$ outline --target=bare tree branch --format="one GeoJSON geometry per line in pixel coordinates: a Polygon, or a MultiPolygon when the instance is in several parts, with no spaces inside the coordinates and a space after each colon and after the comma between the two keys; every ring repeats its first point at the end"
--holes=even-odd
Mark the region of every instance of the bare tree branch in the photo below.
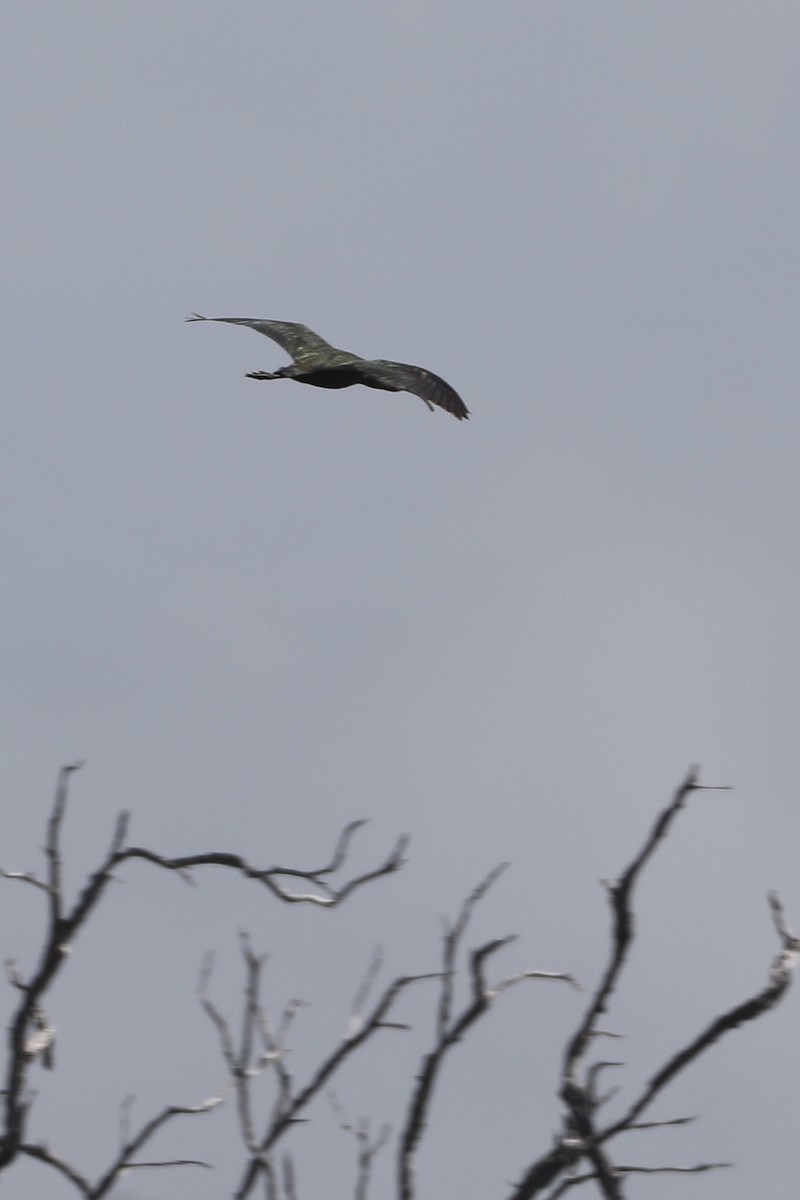
{"type": "Polygon", "coordinates": [[[28,883],[44,891],[49,894],[49,885],[40,880],[32,873],[7,870],[0,868],[0,877],[4,878],[28,883]]]}
{"type": "Polygon", "coordinates": [[[383,965],[383,953],[380,947],[376,947],[374,951],[363,980],[360,984],[353,1002],[347,1036],[351,1036],[362,1027],[364,1019],[363,1012],[371,992],[383,965]]]}
{"type": "Polygon", "coordinates": [[[761,1016],[775,1006],[789,988],[800,951],[800,940],[792,934],[788,927],[779,898],[773,892],[769,897],[776,931],[783,947],[773,962],[766,986],[749,999],[735,1006],[712,1021],[703,1032],[669,1059],[649,1082],[641,1095],[631,1106],[626,1114],[602,1133],[602,1139],[607,1140],[623,1129],[628,1129],[674,1077],[721,1037],[742,1025],[761,1016]]]}
{"type": "Polygon", "coordinates": [[[378,878],[394,873],[402,868],[409,839],[401,837],[383,864],[377,868],[353,878],[337,888],[322,878],[323,874],[328,873],[341,863],[344,852],[356,829],[366,822],[360,821],[349,826],[340,837],[332,865],[315,872],[283,867],[264,868],[252,866],[240,855],[227,852],[212,852],[176,857],[167,857],[142,847],[129,847],[119,850],[113,857],[111,868],[129,859],[142,859],[164,869],[175,871],[184,876],[192,869],[203,866],[218,866],[236,870],[247,878],[260,882],[277,898],[287,903],[305,903],[328,907],[338,906],[356,890],[378,878]],[[318,887],[318,892],[294,892],[281,885],[278,880],[283,877],[301,878],[318,887]]]}
{"type": "MultiPolygon", "coordinates": [[[[303,1120],[303,1112],[347,1059],[380,1029],[405,1027],[387,1019],[390,1011],[404,990],[424,979],[439,978],[438,973],[396,978],[383,992],[369,1014],[355,1028],[352,1020],[347,1036],[321,1063],[303,1087],[296,1087],[284,1063],[284,1043],[279,1043],[266,1031],[267,1058],[276,1069],[278,1084],[276,1101],[264,1134],[255,1141],[248,1089],[259,1064],[253,1068],[250,1059],[236,1054],[229,1027],[204,993],[200,999],[221,1037],[224,1055],[233,1078],[239,1103],[241,1133],[249,1154],[249,1160],[234,1195],[238,1198],[249,1195],[261,1176],[271,1176],[273,1183],[266,1186],[276,1186],[271,1163],[272,1150],[294,1124],[303,1120]]],[[[242,1024],[242,1051],[248,1054],[253,1035],[246,1027],[258,1024],[263,1035],[266,1029],[265,1016],[258,999],[258,981],[255,965],[260,960],[248,959],[248,998],[242,1024]]],[[[289,1016],[284,1014],[283,1027],[288,1030],[289,1016]]]]}
{"type": "Polygon", "coordinates": [[[566,1049],[563,1068],[563,1087],[568,1090],[578,1085],[576,1079],[578,1069],[595,1033],[597,1018],[605,1012],[623,967],[634,936],[635,928],[632,899],[635,886],[643,870],[661,841],[665,839],[673,822],[684,806],[689,795],[699,788],[697,768],[692,768],[676,792],[671,803],[660,814],[642,848],[617,882],[607,888],[612,909],[612,946],[608,965],[577,1029],[566,1049]]]}
{"type": "MultiPolygon", "coordinates": [[[[687,1167],[668,1166],[662,1167],[649,1167],[622,1165],[618,1165],[616,1169],[620,1175],[639,1174],[696,1174],[714,1170],[731,1168],[734,1164],[722,1162],[720,1163],[705,1163],[687,1167]]],[[[557,1200],[574,1187],[580,1186],[586,1183],[597,1182],[598,1177],[595,1172],[578,1175],[574,1175],[564,1180],[553,1190],[549,1194],[546,1200],[557,1200]]]]}
{"type": "Polygon", "coordinates": [[[280,1111],[291,1095],[292,1080],[284,1061],[286,1038],[300,1002],[292,1001],[285,1010],[276,1035],[272,1033],[268,1016],[260,1003],[260,981],[265,958],[254,954],[246,935],[241,933],[240,938],[246,968],[245,1001],[241,1024],[240,1044],[237,1050],[230,1027],[210,999],[208,992],[212,962],[208,958],[202,972],[198,993],[202,1006],[218,1031],[223,1057],[231,1076],[231,1085],[236,1095],[240,1131],[248,1153],[258,1154],[258,1142],[252,1114],[251,1086],[257,1077],[270,1067],[275,1069],[277,1080],[276,1111],[280,1111]],[[257,1033],[265,1050],[256,1057],[254,1042],[257,1033]]]}
{"type": "Polygon", "coordinates": [[[415,1160],[417,1150],[425,1129],[436,1082],[447,1054],[464,1036],[467,1031],[488,1009],[495,998],[514,984],[528,978],[558,979],[575,983],[571,976],[548,972],[524,971],[508,977],[492,988],[487,987],[484,972],[485,963],[491,956],[515,939],[513,935],[491,941],[472,951],[468,961],[471,980],[471,1000],[458,1017],[452,1016],[457,954],[474,909],[507,866],[501,864],[492,870],[464,901],[457,920],[444,936],[442,981],[436,1021],[436,1039],[433,1047],[423,1059],[412,1094],[398,1152],[398,1194],[401,1200],[412,1200],[415,1190],[415,1160]]]}
{"type": "MultiPolygon", "coordinates": [[[[609,1064],[595,1063],[582,1072],[583,1062],[594,1039],[600,1035],[597,1019],[606,1012],[632,944],[635,928],[632,898],[637,880],[692,792],[700,790],[729,790],[700,786],[696,768],[691,770],[655,823],[642,848],[615,885],[608,888],[612,911],[612,935],[608,964],[573,1037],[568,1042],[563,1062],[561,1095],[566,1108],[565,1128],[551,1150],[530,1166],[511,1194],[511,1200],[528,1200],[552,1185],[566,1172],[570,1178],[560,1181],[547,1196],[552,1200],[577,1184],[593,1180],[607,1200],[621,1198],[621,1179],[627,1174],[646,1169],[612,1164],[604,1147],[618,1134],[655,1125],[681,1124],[693,1118],[679,1118],[672,1121],[644,1123],[637,1119],[667,1084],[723,1034],[762,1015],[776,1004],[789,987],[800,949],[800,942],[789,929],[777,896],[770,896],[774,922],[783,948],[773,963],[767,985],[759,993],[715,1019],[699,1036],[670,1058],[621,1117],[604,1127],[597,1126],[596,1117],[607,1096],[597,1097],[596,1086],[599,1069],[609,1064]],[[582,1159],[590,1162],[592,1172],[578,1176],[574,1170],[582,1159]]],[[[724,1164],[705,1164],[691,1168],[658,1168],[683,1172],[714,1169],[724,1164]]]]}
{"type": "MultiPolygon", "coordinates": [[[[375,879],[401,869],[408,839],[401,837],[382,865],[336,886],[328,877],[344,865],[354,836],[364,821],[351,822],[339,835],[330,862],[313,872],[291,868],[256,868],[237,854],[215,853],[169,858],[141,847],[127,847],[128,813],[121,813],[117,818],[108,852],[70,906],[63,890],[61,836],[66,817],[71,775],[83,764],[73,763],[61,769],[48,822],[45,842],[46,880],[39,880],[33,872],[0,871],[0,876],[25,882],[47,894],[49,918],[38,963],[29,979],[13,961],[7,964],[9,979],[22,996],[10,1024],[4,1087],[2,1091],[2,1128],[0,1132],[0,1172],[21,1152],[46,1162],[71,1179],[77,1188],[90,1187],[90,1196],[101,1196],[122,1171],[137,1166],[131,1159],[164,1122],[176,1115],[205,1111],[222,1100],[221,1096],[194,1109],[168,1107],[127,1143],[103,1180],[93,1186],[56,1154],[25,1142],[25,1132],[31,1100],[27,1086],[28,1071],[36,1057],[47,1067],[52,1066],[55,1031],[44,1010],[43,999],[69,955],[71,945],[113,879],[115,869],[129,859],[142,859],[191,879],[191,868],[210,864],[236,870],[266,886],[274,896],[286,902],[335,907],[358,888],[375,879]],[[315,887],[317,892],[298,893],[288,890],[281,880],[288,877],[302,878],[315,887]]],[[[258,980],[261,964],[244,943],[250,981],[245,998],[252,1018],[243,1024],[247,1039],[258,1026],[269,1045],[257,1068],[280,1061],[280,1048],[270,1043],[269,1029],[257,1006],[258,980]]],[[[225,1026],[206,997],[204,1003],[208,1014],[218,1027],[229,1066],[245,1060],[250,1065],[251,1046],[244,1043],[238,1055],[225,1041],[225,1026]]],[[[246,1089],[241,1078],[236,1089],[242,1123],[246,1126],[246,1089]]],[[[285,1093],[288,1080],[280,1072],[285,1093]]]]}
{"type": "Polygon", "coordinates": [[[354,1200],[368,1200],[368,1191],[373,1161],[388,1142],[391,1132],[391,1126],[383,1124],[378,1134],[373,1140],[370,1133],[370,1122],[365,1117],[355,1126],[348,1120],[335,1093],[331,1092],[328,1097],[331,1106],[342,1130],[351,1134],[356,1141],[358,1149],[358,1171],[354,1195],[354,1200]]]}
{"type": "Polygon", "coordinates": [[[282,1157],[282,1173],[284,1193],[287,1200],[298,1200],[294,1167],[292,1156],[287,1153],[282,1157]]]}
{"type": "Polygon", "coordinates": [[[443,964],[443,981],[439,1000],[437,1025],[439,1037],[443,1037],[449,1024],[456,976],[455,961],[459,946],[475,907],[486,894],[504,871],[508,868],[509,863],[500,863],[493,868],[484,879],[473,890],[463,903],[458,916],[452,927],[446,929],[444,937],[443,964]]]}
{"type": "MultiPolygon", "coordinates": [[[[197,866],[219,866],[258,882],[282,902],[337,907],[356,889],[402,868],[408,839],[403,836],[380,866],[343,882],[331,878],[345,866],[354,838],[364,821],[353,821],[340,832],[328,863],[316,869],[255,866],[238,854],[223,851],[169,858],[146,848],[127,845],[128,814],[117,817],[108,851],[72,901],[65,895],[62,848],[71,776],[81,763],[61,769],[46,830],[44,879],[31,872],[0,870],[0,877],[27,883],[46,894],[48,921],[37,963],[28,976],[13,959],[6,962],[9,984],[20,995],[9,1026],[0,1136],[0,1173],[20,1154],[55,1170],[87,1200],[103,1200],[129,1170],[210,1165],[186,1158],[145,1159],[140,1156],[152,1138],[176,1116],[207,1113],[235,1094],[239,1128],[247,1156],[234,1197],[249,1197],[259,1185],[266,1200],[299,1200],[295,1162],[288,1152],[276,1158],[278,1145],[297,1123],[307,1120],[307,1110],[346,1062],[380,1030],[409,1028],[391,1017],[401,996],[414,982],[439,979],[432,1046],[420,1062],[398,1143],[397,1188],[399,1200],[415,1200],[415,1159],[429,1120],[435,1088],[448,1054],[502,993],[526,979],[557,979],[578,986],[571,975],[530,969],[516,972],[491,985],[487,979],[488,961],[514,938],[495,938],[471,950],[459,966],[465,935],[475,909],[505,868],[500,864],[465,898],[455,922],[444,930],[441,972],[396,977],[368,1007],[382,967],[382,951],[376,950],[357,989],[346,1034],[300,1084],[288,1066],[288,1039],[302,1002],[292,999],[273,1023],[260,998],[266,957],[254,953],[246,933],[239,934],[245,970],[240,1028],[236,1032],[209,997],[212,959],[205,959],[198,986],[200,1002],[216,1031],[230,1080],[221,1093],[193,1107],[167,1106],[132,1134],[129,1099],[122,1106],[119,1149],[104,1172],[94,1182],[46,1145],[25,1140],[32,1097],[28,1079],[33,1062],[52,1068],[56,1033],[44,1007],[45,996],[68,958],[72,943],[99,903],[120,864],[139,858],[193,883],[197,866]],[[254,1113],[255,1089],[266,1074],[275,1087],[270,1112],[260,1131],[254,1113]],[[468,994],[460,1010],[455,999],[460,970],[468,977],[468,994]]],[[[727,1167],[726,1162],[650,1167],[612,1162],[609,1146],[618,1134],[689,1123],[692,1117],[642,1121],[643,1114],[677,1076],[723,1036],[770,1011],[788,991],[800,953],[800,939],[791,931],[777,894],[768,898],[779,945],[766,982],[755,994],[715,1017],[702,1031],[665,1061],[617,1118],[600,1120],[619,1087],[599,1091],[608,1071],[623,1064],[589,1057],[600,1038],[619,1036],[599,1024],[608,1011],[629,958],[636,931],[633,898],[637,883],[692,793],[704,789],[694,768],[676,791],[618,881],[607,888],[613,921],[606,965],[563,1055],[560,1091],[565,1110],[562,1130],[547,1153],[529,1165],[509,1200],[525,1200],[546,1192],[549,1200],[588,1183],[608,1200],[622,1200],[625,1181],[630,1174],[693,1174],[727,1167]]],[[[343,1130],[353,1134],[359,1151],[354,1200],[366,1200],[374,1159],[390,1138],[388,1125],[373,1138],[367,1119],[351,1126],[335,1098],[331,1100],[343,1130]]]]}
{"type": "Polygon", "coordinates": [[[224,1101],[225,1097],[221,1095],[210,1099],[197,1106],[169,1106],[142,1126],[138,1133],[126,1141],[106,1171],[93,1183],[62,1158],[43,1145],[24,1143],[19,1147],[19,1153],[45,1163],[54,1168],[72,1183],[87,1200],[102,1200],[125,1174],[133,1169],[197,1166],[209,1168],[211,1164],[191,1159],[173,1159],[153,1161],[134,1161],[134,1157],[155,1134],[163,1126],[175,1116],[184,1115],[196,1115],[210,1111],[224,1101]]]}
{"type": "Polygon", "coordinates": [[[53,1168],[71,1182],[84,1197],[92,1197],[92,1185],[89,1180],[68,1163],[43,1145],[37,1145],[24,1143],[19,1147],[19,1152],[30,1158],[43,1162],[53,1168]]]}

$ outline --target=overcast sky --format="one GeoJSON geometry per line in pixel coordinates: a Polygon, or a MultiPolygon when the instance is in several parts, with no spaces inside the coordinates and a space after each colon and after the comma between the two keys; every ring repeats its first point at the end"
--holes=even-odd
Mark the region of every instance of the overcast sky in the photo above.
{"type": "MultiPolygon", "coordinates": [[[[514,863],[477,916],[474,939],[520,933],[496,970],[563,969],[592,984],[607,944],[602,880],[618,874],[691,762],[734,792],[697,794],[641,889],[640,942],[611,1024],[626,1036],[619,1082],[632,1088],[717,1013],[761,987],[776,946],[764,895],[776,887],[800,926],[800,553],[799,522],[800,12],[794,0],[407,0],[138,2],[4,0],[0,28],[3,247],[2,628],[2,867],[36,869],[57,767],[82,757],[66,841],[73,888],[105,849],[117,810],[132,809],[134,841],[168,854],[233,849],[262,864],[322,862],[346,820],[369,817],[355,863],[374,864],[402,831],[412,834],[409,866],[336,912],[285,910],[245,885],[207,872],[192,890],[143,866],[129,869],[79,943],[48,1008],[60,1034],[58,1071],[41,1079],[31,1132],[90,1172],[102,1169],[116,1146],[119,1100],[133,1092],[141,1120],[166,1103],[196,1103],[222,1086],[225,1070],[193,991],[203,951],[217,951],[217,997],[234,1012],[241,985],[236,930],[270,953],[269,1006],[306,998],[292,1062],[301,1075],[344,1031],[353,994],[376,941],[385,945],[387,975],[436,969],[442,918],[498,860],[514,863]],[[411,396],[250,381],[243,373],[285,363],[281,348],[246,329],[182,323],[191,312],[303,321],[339,347],[428,366],[457,388],[473,415],[461,424],[411,396]]],[[[420,1160],[420,1197],[501,1197],[558,1128],[557,1056],[585,1001],[553,984],[511,994],[451,1064],[420,1160]]],[[[720,1046],[665,1096],[652,1116],[702,1115],[697,1125],[623,1147],[630,1162],[737,1161],[735,1173],[636,1181],[636,1197],[789,1195],[800,1104],[796,995],[774,1014],[720,1046]]],[[[210,1155],[215,1173],[139,1175],[119,1196],[213,1200],[230,1193],[240,1162],[232,1109],[168,1132],[153,1153],[210,1155]]],[[[417,1034],[377,1043],[336,1087],[351,1116],[394,1123],[431,1025],[421,996],[410,1005],[417,1034]]],[[[353,1151],[323,1103],[292,1139],[303,1200],[352,1194],[353,1151]]],[[[2,954],[30,967],[43,906],[37,893],[5,883],[2,954]]],[[[14,1195],[74,1195],[41,1169],[19,1168],[14,1195]]],[[[377,1172],[385,1196],[393,1163],[387,1151],[377,1172]]]]}

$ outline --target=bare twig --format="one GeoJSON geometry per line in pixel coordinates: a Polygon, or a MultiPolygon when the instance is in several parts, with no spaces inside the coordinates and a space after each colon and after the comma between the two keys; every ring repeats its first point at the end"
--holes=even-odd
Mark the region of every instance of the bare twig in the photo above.
{"type": "Polygon", "coordinates": [[[279,1106],[245,1169],[242,1179],[234,1194],[235,1200],[240,1200],[250,1194],[274,1147],[293,1125],[303,1118],[302,1114],[308,1105],[322,1090],[338,1069],[366,1041],[381,1029],[403,1027],[387,1020],[390,1011],[402,993],[412,984],[440,976],[423,974],[397,978],[387,986],[358,1031],[347,1037],[324,1059],[305,1086],[294,1092],[279,1106]]]}
{"type": "Polygon", "coordinates": [[[71,774],[80,769],[84,764],[79,761],[62,768],[57,785],[55,799],[48,826],[45,851],[48,862],[48,890],[51,898],[52,914],[51,918],[54,925],[60,919],[62,906],[61,879],[60,833],[65,815],[68,796],[68,787],[71,774]]]}
{"type": "MultiPolygon", "coordinates": [[[[642,1174],[696,1174],[733,1167],[731,1163],[723,1162],[719,1163],[705,1163],[687,1167],[668,1166],[662,1167],[646,1167],[626,1165],[619,1165],[615,1168],[619,1175],[642,1174]]],[[[597,1174],[593,1172],[572,1176],[562,1181],[549,1194],[546,1200],[557,1200],[574,1187],[598,1180],[597,1174]]]]}
{"type": "Polygon", "coordinates": [[[23,1154],[28,1157],[42,1162],[53,1168],[75,1186],[81,1195],[88,1198],[92,1196],[92,1182],[67,1162],[44,1145],[39,1145],[23,1143],[19,1148],[19,1153],[23,1154]]]}
{"type": "Polygon", "coordinates": [[[487,960],[503,947],[515,940],[514,936],[495,939],[472,951],[469,958],[469,971],[471,978],[471,999],[459,1016],[452,1017],[457,954],[474,909],[507,865],[501,864],[493,869],[466,899],[453,926],[445,932],[443,948],[443,969],[436,1024],[436,1037],[433,1048],[423,1057],[412,1094],[398,1152],[398,1194],[401,1200],[412,1200],[415,1189],[415,1162],[417,1150],[425,1129],[435,1086],[447,1054],[464,1036],[467,1031],[488,1009],[493,1001],[500,993],[524,979],[535,978],[557,979],[574,983],[573,977],[551,972],[523,971],[502,980],[492,988],[487,987],[484,971],[487,960]]]}
{"type": "Polygon", "coordinates": [[[363,1011],[383,964],[383,953],[381,947],[376,947],[359,988],[354,999],[348,1029],[348,1036],[351,1036],[360,1029],[363,1024],[363,1011]]]}
{"type": "Polygon", "coordinates": [[[455,963],[457,952],[475,907],[507,868],[509,863],[500,863],[493,868],[464,901],[456,921],[450,928],[446,928],[443,951],[443,981],[439,1000],[437,1026],[439,1036],[442,1037],[446,1031],[450,1020],[456,976],[455,963]]]}
{"type": "MultiPolygon", "coordinates": [[[[167,1106],[159,1113],[144,1124],[137,1133],[127,1139],[121,1148],[116,1158],[95,1185],[91,1193],[92,1200],[98,1200],[108,1194],[118,1180],[127,1170],[139,1167],[184,1165],[188,1160],[173,1160],[155,1163],[137,1163],[133,1158],[155,1134],[167,1123],[177,1116],[204,1114],[213,1110],[225,1101],[227,1094],[223,1092],[195,1106],[167,1106]]],[[[192,1160],[191,1165],[210,1167],[208,1163],[196,1162],[192,1160]]]]}
{"type": "Polygon", "coordinates": [[[127,1140],[109,1167],[94,1183],[46,1146],[26,1143],[20,1144],[19,1153],[48,1164],[70,1181],[87,1200],[100,1200],[108,1194],[124,1174],[135,1169],[195,1166],[209,1168],[211,1164],[194,1159],[174,1159],[150,1161],[134,1161],[134,1157],[155,1134],[158,1130],[175,1116],[184,1115],[196,1115],[210,1111],[223,1102],[225,1097],[221,1095],[211,1098],[202,1104],[190,1107],[180,1106],[168,1106],[155,1117],[144,1124],[137,1134],[127,1140]]]}
{"type": "Polygon", "coordinates": [[[0,877],[15,881],[19,881],[28,883],[39,889],[44,891],[49,894],[49,885],[43,881],[38,879],[34,873],[28,872],[23,872],[0,869],[0,877]]]}
{"type": "Polygon", "coordinates": [[[373,1161],[387,1143],[391,1134],[391,1127],[386,1124],[382,1125],[378,1135],[373,1139],[370,1132],[370,1122],[365,1117],[355,1126],[348,1120],[338,1099],[334,1093],[330,1093],[328,1098],[332,1108],[342,1130],[351,1134],[356,1141],[358,1149],[358,1171],[353,1200],[368,1200],[368,1193],[373,1161]]]}
{"type": "Polygon", "coordinates": [[[167,870],[175,871],[186,878],[192,869],[203,866],[218,866],[238,871],[247,878],[260,882],[277,898],[287,903],[305,903],[328,907],[338,906],[356,890],[376,879],[402,869],[408,838],[400,838],[390,854],[381,866],[357,876],[337,888],[320,877],[341,863],[343,854],[355,832],[364,822],[359,821],[352,824],[339,839],[332,864],[321,871],[311,872],[282,867],[261,868],[251,865],[241,855],[227,852],[212,852],[176,857],[167,857],[142,847],[129,847],[119,850],[114,856],[111,866],[116,866],[129,859],[141,859],[167,870]],[[288,877],[303,879],[319,888],[318,892],[297,892],[289,890],[278,881],[288,877]]]}
{"type": "Polygon", "coordinates": [[[267,1016],[260,1003],[260,980],[265,958],[253,953],[246,935],[241,933],[240,938],[246,968],[245,1001],[242,1018],[239,1048],[236,1048],[230,1026],[211,1000],[208,994],[212,963],[210,957],[206,959],[201,975],[198,992],[202,1006],[217,1030],[224,1060],[230,1073],[231,1085],[236,1095],[240,1131],[249,1155],[258,1152],[258,1142],[252,1114],[251,1083],[270,1065],[277,1071],[279,1106],[291,1092],[291,1078],[283,1061],[284,1040],[299,1002],[293,1001],[284,1013],[277,1038],[272,1035],[267,1016]],[[254,1040],[257,1032],[265,1045],[265,1052],[256,1058],[254,1040]]]}
{"type": "Polygon", "coordinates": [[[291,1155],[287,1153],[282,1157],[282,1172],[284,1193],[287,1200],[298,1200],[298,1196],[296,1188],[296,1180],[293,1160],[291,1155]]]}

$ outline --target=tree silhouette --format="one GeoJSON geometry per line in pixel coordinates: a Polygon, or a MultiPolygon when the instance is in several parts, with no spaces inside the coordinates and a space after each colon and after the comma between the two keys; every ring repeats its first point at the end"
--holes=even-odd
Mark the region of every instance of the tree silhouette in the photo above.
{"type": "MultiPolygon", "coordinates": [[[[329,861],[317,869],[256,865],[235,852],[217,851],[173,857],[127,843],[128,814],[118,817],[109,849],[70,904],[63,883],[62,832],[67,813],[69,781],[80,763],[62,768],[47,826],[44,876],[5,869],[0,874],[44,893],[48,918],[36,967],[27,978],[14,961],[8,963],[9,981],[20,995],[8,1030],[0,1144],[0,1172],[8,1171],[21,1159],[31,1159],[66,1179],[85,1200],[107,1196],[129,1170],[209,1167],[210,1163],[179,1158],[148,1160],[142,1154],[156,1133],[178,1116],[197,1117],[229,1102],[235,1105],[243,1159],[238,1180],[227,1195],[295,1200],[301,1195],[289,1139],[297,1123],[306,1119],[309,1106],[329,1088],[343,1064],[385,1031],[408,1029],[401,1003],[410,990],[423,983],[434,988],[434,1035],[414,1074],[397,1134],[384,1124],[375,1135],[367,1118],[352,1124],[334,1093],[328,1095],[341,1129],[354,1138],[358,1154],[354,1180],[334,1182],[330,1194],[366,1200],[375,1156],[392,1146],[396,1156],[395,1195],[401,1200],[417,1197],[417,1153],[427,1130],[436,1088],[450,1057],[506,991],[528,981],[553,981],[579,986],[571,974],[526,968],[490,980],[494,957],[515,940],[505,935],[467,949],[465,942],[473,913],[505,869],[495,866],[464,900],[455,921],[445,929],[437,970],[397,977],[379,986],[383,958],[377,952],[356,994],[348,1031],[303,1079],[291,1068],[289,1051],[299,1005],[290,1003],[275,1023],[271,1021],[260,995],[264,959],[242,933],[243,1007],[238,1023],[225,1016],[212,997],[211,960],[200,970],[199,1000],[216,1033],[228,1078],[226,1088],[192,1106],[167,1105],[133,1131],[129,1100],[121,1101],[121,1144],[94,1179],[73,1163],[69,1151],[28,1137],[29,1119],[37,1098],[30,1081],[34,1065],[54,1070],[55,1030],[46,1010],[47,995],[70,960],[70,946],[98,908],[118,866],[136,860],[192,879],[203,866],[233,871],[285,903],[330,908],[402,868],[408,839],[401,837],[381,864],[338,882],[360,821],[342,830],[329,861]],[[266,1118],[257,1116],[269,1088],[272,1096],[266,1118]],[[466,982],[466,1000],[457,1004],[456,983],[466,982]]],[[[562,1127],[552,1144],[527,1165],[505,1196],[509,1200],[560,1196],[585,1183],[608,1200],[622,1198],[627,1177],[640,1173],[701,1173],[729,1165],[715,1162],[647,1167],[619,1160],[614,1146],[622,1133],[685,1123],[691,1118],[642,1119],[669,1084],[721,1038],[772,1009],[789,988],[800,942],[790,931],[777,895],[768,898],[779,945],[764,986],[707,1022],[695,1036],[672,1052],[639,1091],[624,1099],[618,1115],[606,1116],[609,1097],[600,1087],[605,1072],[618,1065],[597,1057],[596,1048],[635,938],[634,894],[643,874],[692,794],[703,788],[692,769],[658,817],[634,859],[607,890],[613,920],[606,964],[564,1049],[557,1091],[563,1108],[562,1127]]]]}

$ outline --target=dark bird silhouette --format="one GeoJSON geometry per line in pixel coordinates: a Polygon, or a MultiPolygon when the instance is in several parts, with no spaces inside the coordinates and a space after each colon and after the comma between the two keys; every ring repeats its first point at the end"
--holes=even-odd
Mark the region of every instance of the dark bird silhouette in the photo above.
{"type": "Polygon", "coordinates": [[[215,321],[250,327],[275,341],[291,355],[292,363],[273,372],[260,371],[248,373],[246,377],[259,380],[292,379],[318,387],[337,389],[359,384],[376,389],[392,392],[410,392],[420,397],[432,412],[437,405],[460,420],[470,416],[466,406],[454,389],[442,379],[424,368],[386,360],[369,360],[332,346],[302,323],[227,317],[207,318],[195,313],[187,321],[215,321]]]}

